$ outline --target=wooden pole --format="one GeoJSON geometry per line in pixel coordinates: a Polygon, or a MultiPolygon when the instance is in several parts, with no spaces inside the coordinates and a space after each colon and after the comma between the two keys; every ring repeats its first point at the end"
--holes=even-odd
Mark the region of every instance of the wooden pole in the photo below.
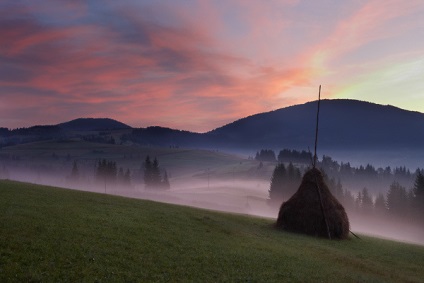
{"type": "MultiPolygon", "coordinates": [[[[318,138],[319,120],[320,100],[321,86],[320,84],[319,89],[318,105],[317,110],[316,123],[315,144],[314,151],[313,168],[317,167],[316,166],[317,158],[317,148],[318,138]]],[[[328,238],[331,239],[331,235],[327,218],[323,204],[320,188],[318,182],[316,175],[315,178],[316,186],[320,203],[321,212],[322,212],[328,238]]]]}
{"type": "Polygon", "coordinates": [[[352,232],[352,236],[353,234],[356,238],[361,239],[360,237],[350,230],[349,230],[351,234],[352,232]]]}
{"type": "Polygon", "coordinates": [[[318,104],[316,120],[316,127],[315,140],[314,155],[313,168],[315,168],[317,160],[317,152],[318,134],[319,116],[320,104],[320,100],[321,84],[319,87],[319,93],[318,104]]]}

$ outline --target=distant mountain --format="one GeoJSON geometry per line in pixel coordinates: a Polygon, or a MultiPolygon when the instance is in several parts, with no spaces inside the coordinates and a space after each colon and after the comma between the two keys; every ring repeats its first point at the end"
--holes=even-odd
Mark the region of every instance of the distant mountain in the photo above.
{"type": "Polygon", "coordinates": [[[131,129],[131,127],[125,124],[115,120],[107,118],[80,118],[67,122],[56,125],[64,130],[69,131],[95,131],[110,130],[127,129],[131,129]]]}
{"type": "MultiPolygon", "coordinates": [[[[385,106],[367,102],[352,100],[342,99],[338,100],[321,100],[319,127],[319,148],[344,149],[362,149],[414,148],[422,148],[424,144],[424,113],[403,110],[392,106],[385,106]]],[[[290,148],[305,149],[309,146],[311,150],[314,144],[317,101],[284,108],[270,112],[258,114],[244,118],[209,132],[208,136],[220,146],[229,148],[238,147],[245,149],[272,148],[290,148]]]]}
{"type": "MultiPolygon", "coordinates": [[[[250,152],[262,149],[302,149],[313,148],[314,143],[317,101],[300,104],[268,112],[249,116],[203,134],[160,127],[133,128],[123,123],[107,118],[81,118],[51,126],[41,126],[12,130],[0,127],[0,147],[10,145],[46,139],[66,139],[77,137],[87,141],[111,143],[116,141],[120,143],[131,142],[143,145],[189,147],[229,150],[236,150],[242,152],[250,152]]],[[[385,106],[367,102],[352,100],[342,99],[338,100],[321,100],[319,127],[319,149],[343,150],[354,151],[359,149],[392,151],[420,149],[424,153],[424,114],[405,110],[391,106],[385,106]]]]}
{"type": "Polygon", "coordinates": [[[126,138],[136,143],[147,145],[166,146],[166,147],[171,146],[198,147],[208,147],[210,146],[207,135],[192,132],[179,130],[156,126],[152,126],[152,127],[133,129],[132,133],[126,138]]]}

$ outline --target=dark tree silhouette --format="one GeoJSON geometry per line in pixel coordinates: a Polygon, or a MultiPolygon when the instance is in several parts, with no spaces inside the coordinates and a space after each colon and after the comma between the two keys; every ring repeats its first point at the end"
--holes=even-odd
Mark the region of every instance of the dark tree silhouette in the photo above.
{"type": "Polygon", "coordinates": [[[151,175],[152,179],[151,179],[153,187],[159,187],[161,184],[162,179],[161,176],[160,172],[159,163],[157,159],[158,158],[155,158],[152,164],[152,171],[151,175]]]}
{"type": "Polygon", "coordinates": [[[377,197],[375,201],[374,208],[375,212],[379,215],[384,215],[387,211],[386,201],[384,196],[381,192],[377,197]]]}
{"type": "Polygon", "coordinates": [[[272,175],[270,184],[269,195],[270,204],[273,205],[280,205],[283,199],[285,193],[284,190],[287,189],[287,171],[284,165],[285,164],[279,163],[275,168],[272,175]]]}
{"type": "Polygon", "coordinates": [[[162,182],[162,188],[166,190],[170,189],[170,185],[167,172],[165,169],[162,182]]]}
{"type": "Polygon", "coordinates": [[[160,189],[169,188],[169,183],[168,176],[166,176],[166,179],[168,184],[166,187],[164,184],[161,174],[158,160],[156,157],[152,163],[149,156],[147,156],[144,165],[144,181],[146,189],[160,189]]]}
{"type": "Polygon", "coordinates": [[[412,202],[414,211],[416,215],[422,218],[424,214],[424,174],[418,169],[417,168],[416,175],[416,176],[414,184],[412,191],[413,191],[413,198],[412,202]]]}
{"type": "Polygon", "coordinates": [[[118,177],[117,177],[119,185],[126,187],[130,186],[131,180],[130,176],[130,172],[128,168],[125,172],[124,174],[124,170],[121,166],[118,172],[118,177]]]}
{"type": "Polygon", "coordinates": [[[262,149],[261,151],[256,153],[255,158],[256,160],[261,161],[269,161],[273,162],[276,161],[276,156],[274,151],[269,149],[262,149]]]}
{"type": "Polygon", "coordinates": [[[74,182],[79,180],[79,170],[77,164],[76,160],[75,162],[74,160],[73,165],[71,172],[71,177],[70,175],[71,181],[75,181],[74,182]]]}
{"type": "Polygon", "coordinates": [[[373,202],[368,190],[365,186],[362,191],[361,207],[362,211],[363,212],[368,214],[372,212],[373,208],[373,202]]]}
{"type": "Polygon", "coordinates": [[[152,163],[149,156],[147,156],[144,163],[144,181],[146,188],[150,188],[152,184],[152,163]]]}
{"type": "Polygon", "coordinates": [[[284,149],[279,152],[278,157],[278,162],[293,162],[305,164],[310,164],[310,163],[312,159],[312,154],[309,152],[304,151],[304,150],[300,152],[295,150],[284,149]]]}
{"type": "Polygon", "coordinates": [[[112,185],[116,183],[117,175],[117,171],[116,162],[112,161],[107,161],[106,159],[102,159],[104,160],[99,161],[97,167],[96,173],[96,177],[97,181],[105,184],[112,184],[112,185]]]}
{"type": "Polygon", "coordinates": [[[398,183],[399,182],[394,181],[391,185],[389,190],[387,194],[387,204],[388,210],[390,214],[399,216],[403,216],[406,214],[407,208],[407,193],[405,188],[398,183]]]}
{"type": "Polygon", "coordinates": [[[130,186],[131,184],[131,174],[129,169],[127,169],[124,175],[124,179],[123,182],[125,186],[130,186]]]}
{"type": "Polygon", "coordinates": [[[296,191],[300,184],[301,178],[301,174],[299,169],[297,168],[290,162],[286,169],[285,165],[283,163],[279,163],[275,168],[272,175],[270,184],[269,195],[269,201],[270,205],[280,205],[284,198],[289,198],[296,191]]]}

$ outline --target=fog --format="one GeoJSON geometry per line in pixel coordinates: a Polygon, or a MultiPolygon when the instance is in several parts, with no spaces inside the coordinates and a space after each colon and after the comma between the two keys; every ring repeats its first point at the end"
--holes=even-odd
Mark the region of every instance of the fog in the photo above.
{"type": "MultiPolygon", "coordinates": [[[[166,191],[145,190],[142,184],[125,187],[107,184],[96,184],[88,179],[78,184],[71,184],[59,174],[37,173],[27,170],[14,170],[8,173],[8,179],[78,190],[116,195],[132,198],[142,199],[220,211],[236,213],[276,219],[278,212],[278,207],[270,207],[267,202],[269,185],[269,181],[264,180],[240,179],[222,180],[214,178],[196,178],[190,177],[170,179],[171,189],[166,191]]],[[[387,220],[387,219],[364,216],[353,211],[347,211],[352,231],[355,233],[364,234],[399,241],[424,245],[424,226],[406,222],[404,218],[387,220]]]]}

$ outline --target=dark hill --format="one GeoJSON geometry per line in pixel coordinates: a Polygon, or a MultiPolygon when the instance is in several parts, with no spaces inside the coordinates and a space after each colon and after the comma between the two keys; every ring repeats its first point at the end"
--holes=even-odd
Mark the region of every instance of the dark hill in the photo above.
{"type": "MultiPolygon", "coordinates": [[[[382,149],[393,148],[420,148],[424,143],[424,113],[403,110],[392,106],[385,106],[372,103],[354,100],[322,100],[321,105],[319,131],[319,147],[324,148],[341,149],[378,148],[382,149]]],[[[289,107],[244,118],[214,130],[208,133],[213,139],[223,146],[233,147],[238,145],[243,148],[262,148],[266,147],[277,148],[295,148],[304,149],[313,146],[314,141],[317,101],[289,107]]]]}
{"type": "MultiPolygon", "coordinates": [[[[264,148],[279,150],[284,148],[305,150],[309,147],[313,149],[315,130],[315,124],[317,105],[316,101],[249,116],[204,134],[159,127],[153,127],[134,129],[123,123],[107,118],[80,118],[53,126],[40,126],[10,131],[4,128],[0,132],[0,146],[54,138],[70,138],[74,136],[83,137],[89,135],[94,139],[92,131],[109,131],[126,129],[130,131],[123,133],[115,133],[115,135],[123,134],[121,141],[130,141],[140,144],[148,145],[190,147],[234,150],[251,152],[264,148]],[[20,136],[32,136],[23,138],[20,136]]],[[[321,100],[321,106],[319,130],[319,150],[356,150],[360,149],[375,150],[383,150],[393,152],[406,149],[412,151],[421,150],[424,143],[424,114],[405,110],[391,106],[385,106],[362,101],[342,99],[338,100],[321,100]]]]}
{"type": "Polygon", "coordinates": [[[125,124],[115,120],[107,118],[80,118],[56,125],[61,128],[68,131],[89,131],[110,130],[127,129],[131,129],[131,127],[125,124]]]}
{"type": "Polygon", "coordinates": [[[152,127],[133,129],[130,139],[134,142],[145,145],[168,146],[178,146],[195,147],[199,146],[204,147],[209,147],[207,136],[197,133],[186,131],[179,130],[156,126],[152,126],[152,127]]]}

